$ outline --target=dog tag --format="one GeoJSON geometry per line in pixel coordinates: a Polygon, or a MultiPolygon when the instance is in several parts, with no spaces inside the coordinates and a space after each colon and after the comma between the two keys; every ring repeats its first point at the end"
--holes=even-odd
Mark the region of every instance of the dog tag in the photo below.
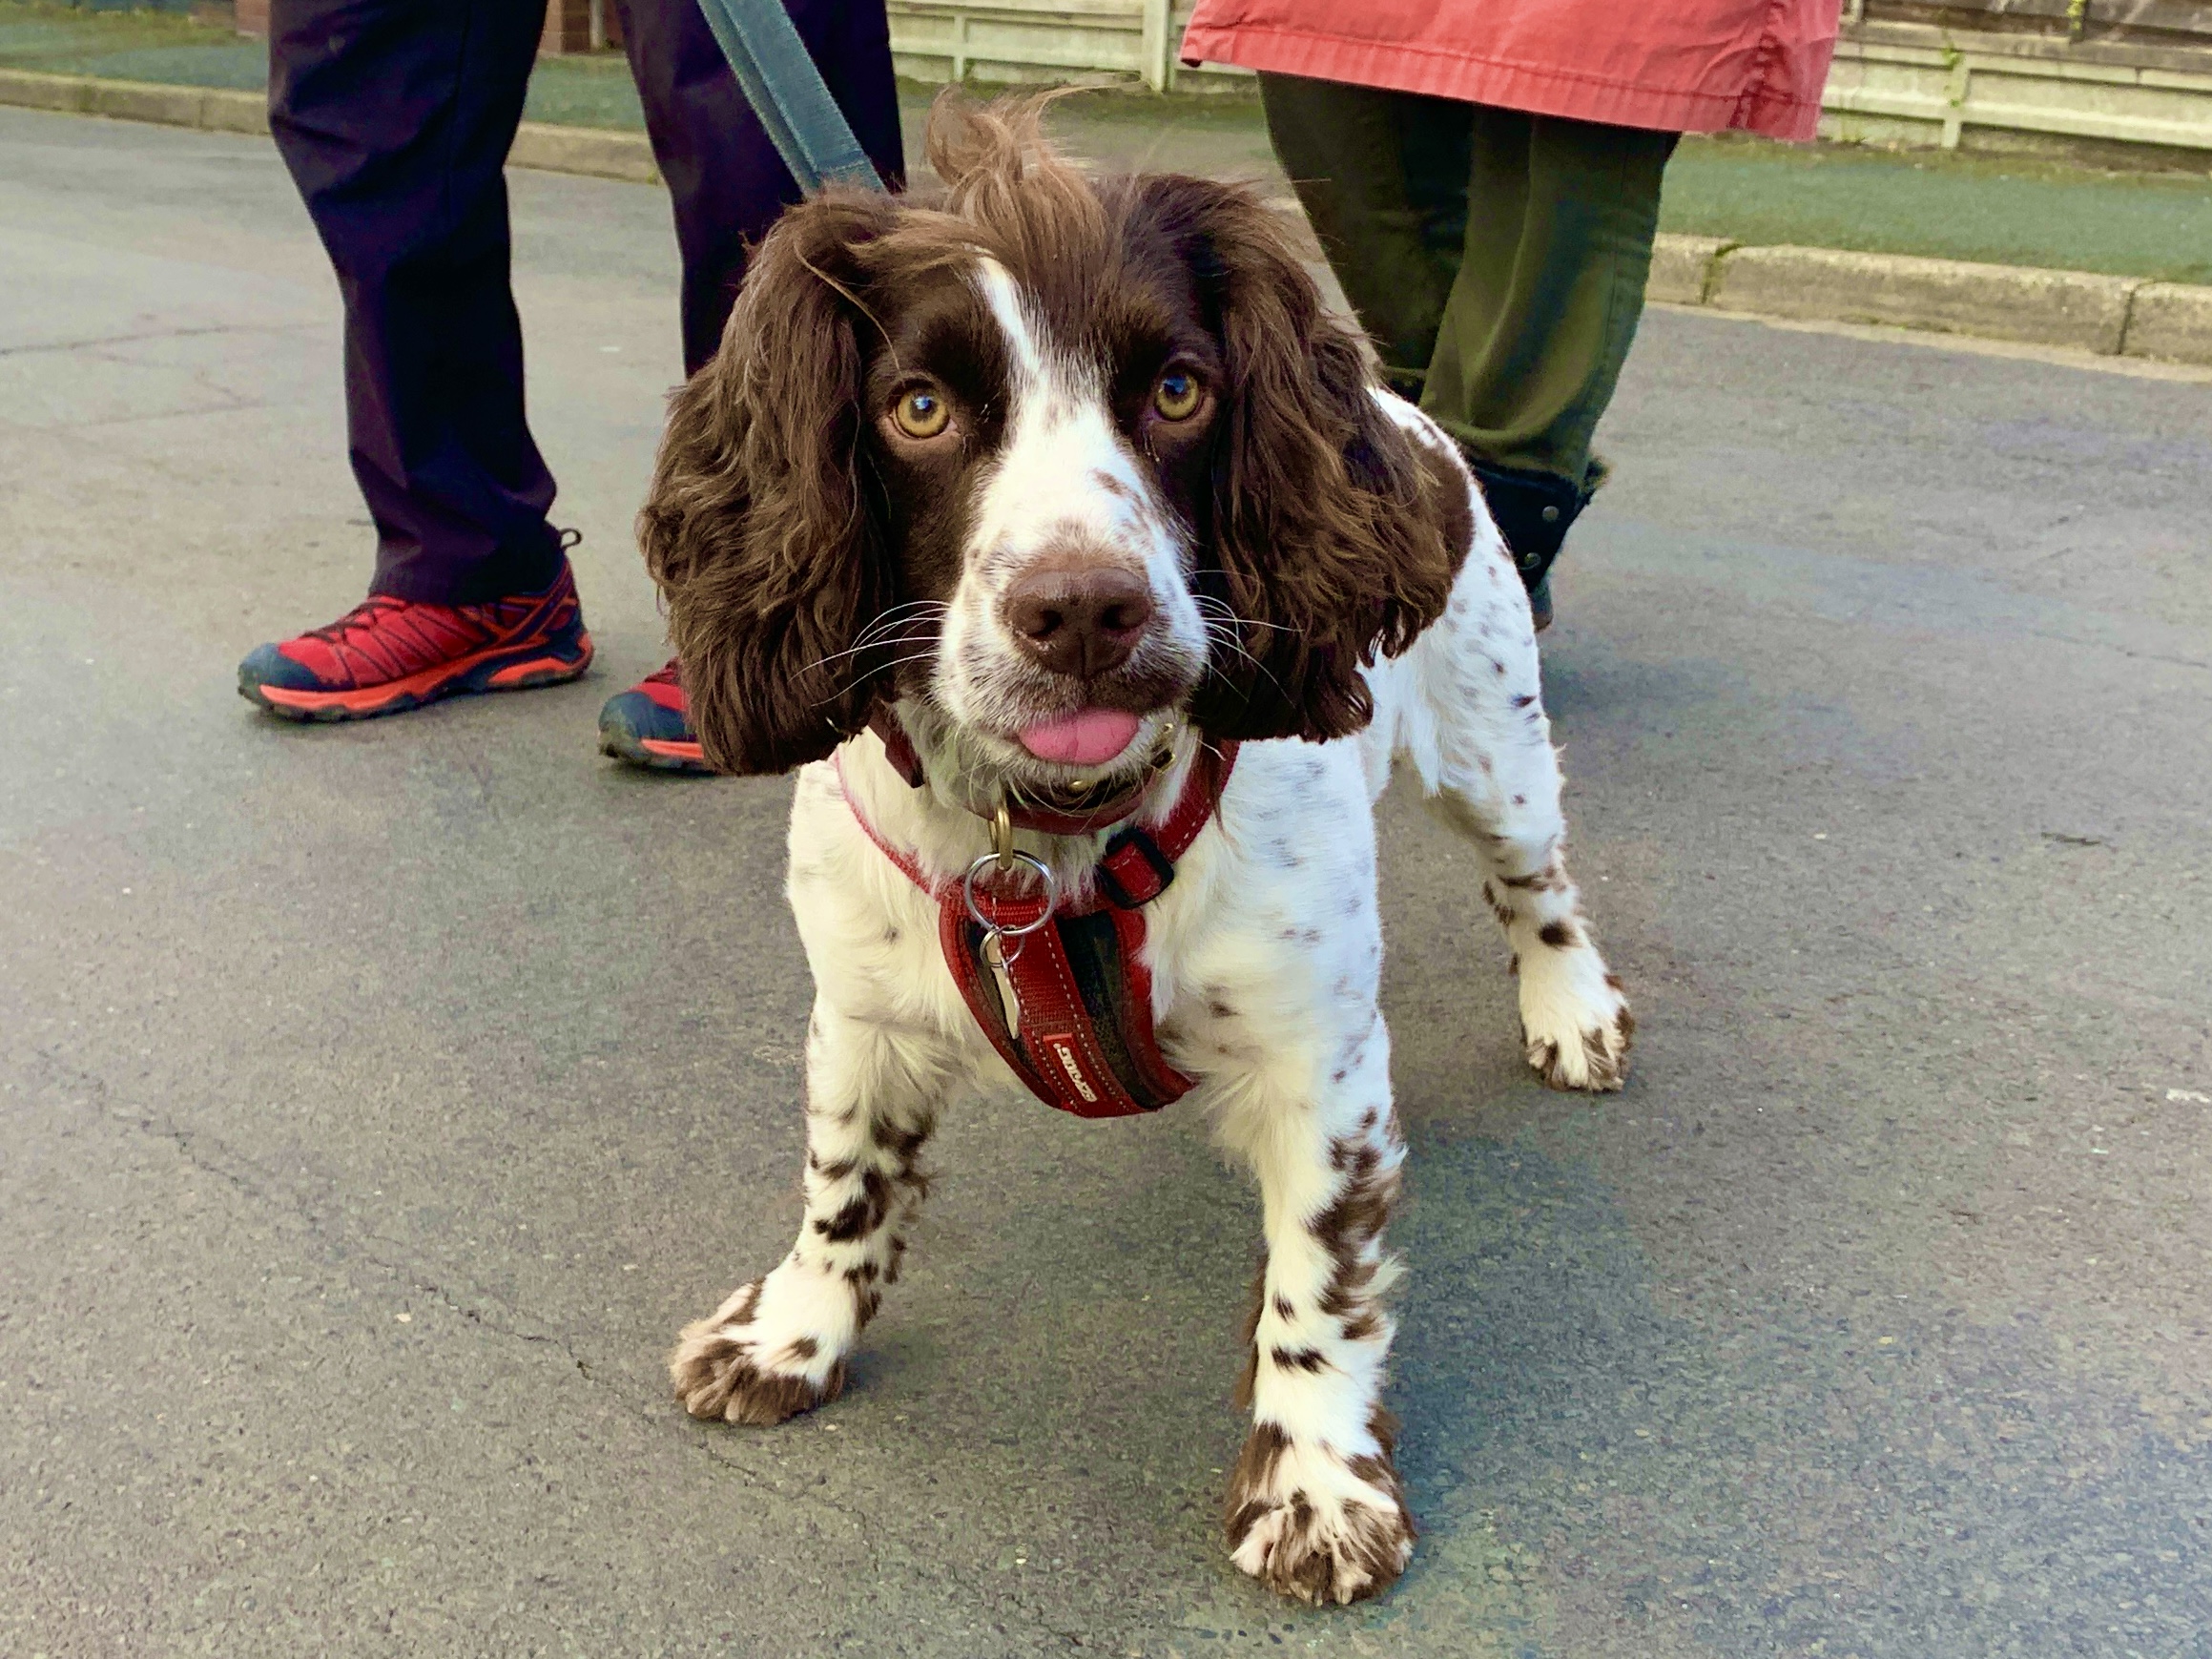
{"type": "Polygon", "coordinates": [[[1018,1039],[1020,1034],[1020,1003],[1009,974],[1003,943],[1005,936],[994,930],[986,933],[982,945],[982,954],[992,974],[993,983],[1004,1012],[1006,1027],[1009,1035],[1018,1039]]]}

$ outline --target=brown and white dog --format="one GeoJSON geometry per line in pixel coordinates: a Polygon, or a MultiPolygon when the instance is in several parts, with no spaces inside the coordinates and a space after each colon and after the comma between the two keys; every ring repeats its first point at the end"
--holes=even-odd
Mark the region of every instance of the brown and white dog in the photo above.
{"type": "MultiPolygon", "coordinates": [[[[1267,1257],[1251,1308],[1245,1382],[1253,1426],[1229,1484],[1225,1524],[1236,1565],[1289,1596],[1343,1603],[1378,1592],[1402,1571],[1414,1544],[1381,1394],[1393,1323],[1381,1298],[1397,1271],[1381,1239],[1403,1163],[1377,995],[1381,956],[1372,805],[1397,759],[1475,849],[1515,957],[1527,1060],[1555,1088],[1607,1089],[1621,1085],[1633,1022],[1583,923],[1561,854],[1560,785],[1524,591],[1455,446],[1418,411],[1377,386],[1357,335],[1332,315],[1272,215],[1247,190],[1189,176],[1090,177],[1050,153],[1033,106],[939,110],[929,142],[941,200],[835,193],[793,210],[758,248],[716,361],[678,392],[641,528],[708,756],[731,773],[798,772],[788,890],[817,987],[806,1049],[806,1219],[790,1255],[684,1332],[671,1364],[678,1397],[696,1417],[767,1425],[837,1397],[924,1189],[917,1156],[950,1099],[1011,1078],[961,996],[940,949],[937,904],[882,848],[936,881],[955,881],[991,843],[985,817],[1003,798],[1047,803],[1151,779],[1138,820],[1163,817],[1204,746],[1243,743],[1215,812],[1149,911],[1145,949],[1160,1046],[1262,1187],[1267,1257]],[[919,789],[895,770],[876,729],[889,714],[926,768],[919,789]]],[[[1023,836],[1070,892],[1088,881],[1101,837],[1023,836]]]]}

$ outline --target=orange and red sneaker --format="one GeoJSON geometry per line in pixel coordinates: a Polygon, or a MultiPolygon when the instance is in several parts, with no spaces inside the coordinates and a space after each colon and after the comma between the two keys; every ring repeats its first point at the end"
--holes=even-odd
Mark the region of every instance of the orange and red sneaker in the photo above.
{"type": "Polygon", "coordinates": [[[711,771],[688,717],[688,702],[680,681],[678,661],[673,659],[631,688],[608,699],[599,717],[600,752],[633,764],[655,769],[704,773],[711,771]]]}
{"type": "Polygon", "coordinates": [[[537,687],[574,680],[587,671],[594,652],[582,619],[572,573],[567,565],[547,591],[452,608],[375,594],[335,623],[253,651],[238,667],[240,695],[277,715],[297,720],[338,721],[400,713],[454,695],[537,687]]]}

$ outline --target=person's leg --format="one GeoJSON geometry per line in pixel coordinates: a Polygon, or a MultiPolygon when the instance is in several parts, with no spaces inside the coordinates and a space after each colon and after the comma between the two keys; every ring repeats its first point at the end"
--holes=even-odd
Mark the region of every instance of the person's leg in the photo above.
{"type": "Polygon", "coordinates": [[[1271,144],[1362,326],[1375,344],[1388,382],[1407,397],[1419,398],[1465,238],[1472,108],[1462,103],[1334,82],[1264,73],[1259,78],[1271,144]]]}
{"type": "Polygon", "coordinates": [[[270,712],[294,719],[350,719],[401,712],[457,693],[518,689],[577,678],[593,655],[561,539],[546,520],[555,487],[525,423],[521,330],[508,286],[509,250],[504,170],[542,25],[544,0],[276,0],[271,16],[271,123],[275,138],[330,256],[343,299],[350,457],[380,538],[369,599],[334,624],[255,649],[239,666],[240,694],[270,712]]]}
{"type": "Polygon", "coordinates": [[[1460,440],[1529,587],[1538,589],[1598,478],[1590,447],[1595,426],[1610,400],[1641,318],[1656,230],[1663,174],[1678,135],[1475,106],[1466,237],[1421,396],[1422,407],[1460,440]]]}
{"type": "MultiPolygon", "coordinates": [[[[681,312],[685,374],[695,374],[713,355],[745,268],[747,251],[802,194],[745,99],[695,0],[614,0],[658,165],[670,188],[683,268],[681,312]]],[[[905,167],[883,0],[786,0],[788,11],[857,136],[890,188],[903,188],[905,167]]],[[[600,715],[600,751],[633,764],[680,773],[709,770],[689,716],[678,663],[673,661],[607,701],[600,715]]]]}
{"type": "Polygon", "coordinates": [[[510,292],[507,203],[503,173],[542,28],[544,0],[274,0],[271,18],[271,131],[335,266],[345,308],[345,359],[351,459],[380,537],[373,593],[451,607],[545,589],[565,564],[548,515],[555,486],[525,423],[521,330],[510,292]]]}
{"type": "MultiPolygon", "coordinates": [[[[693,373],[713,356],[744,269],[747,251],[802,194],[749,106],[695,0],[617,0],[628,53],[659,168],[670,189],[683,264],[682,322],[686,375],[693,373]]],[[[787,10],[856,135],[891,189],[904,185],[903,153],[883,0],[786,0],[787,10]]]]}

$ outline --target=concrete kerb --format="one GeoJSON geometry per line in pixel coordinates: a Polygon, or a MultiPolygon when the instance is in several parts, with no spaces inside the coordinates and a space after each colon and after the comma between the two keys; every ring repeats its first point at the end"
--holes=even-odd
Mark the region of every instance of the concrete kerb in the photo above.
{"type": "MultiPolygon", "coordinates": [[[[265,135],[269,129],[265,93],[249,91],[166,85],[0,69],[0,104],[222,132],[265,135]]],[[[508,160],[515,166],[652,183],[659,177],[648,139],[640,134],[525,121],[520,128],[508,160]]]]}
{"type": "Polygon", "coordinates": [[[2126,355],[2199,364],[2212,364],[2212,287],[2153,282],[2140,285],[2132,294],[2130,315],[2123,349],[2126,355]]]}
{"type": "Polygon", "coordinates": [[[1814,248],[1778,246],[1732,248],[1717,258],[1707,303],[1719,309],[1782,317],[1888,324],[1962,333],[2117,356],[2123,349],[2133,292],[2143,283],[2136,279],[1814,248]]]}
{"type": "Polygon", "coordinates": [[[1656,245],[1647,296],[1656,301],[1795,320],[1881,324],[2200,365],[2212,365],[2212,288],[2106,275],[1796,246],[1747,247],[1720,238],[1661,235],[1656,245]]]}
{"type": "MultiPolygon", "coordinates": [[[[2212,288],[2096,274],[1793,246],[1747,247],[1724,238],[1662,235],[1655,249],[1648,294],[1656,301],[1798,320],[1876,323],[2212,366],[2212,288]]],[[[265,96],[259,93],[149,84],[0,69],[0,104],[247,134],[268,131],[265,96]]],[[[649,141],[640,134],[525,122],[509,155],[510,165],[640,182],[658,179],[649,141]]]]}

